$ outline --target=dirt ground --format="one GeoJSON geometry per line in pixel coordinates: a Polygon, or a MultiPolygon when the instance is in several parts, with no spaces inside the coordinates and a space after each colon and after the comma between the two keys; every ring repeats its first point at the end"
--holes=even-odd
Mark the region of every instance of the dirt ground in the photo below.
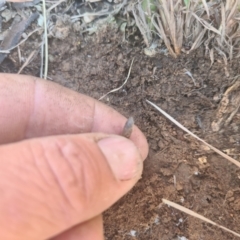
{"type": "MultiPolygon", "coordinates": [[[[236,78],[240,73],[239,60],[232,61],[227,67],[219,55],[212,66],[209,57],[205,55],[205,49],[201,48],[190,55],[183,55],[176,59],[160,53],[151,58],[143,54],[143,45],[137,43],[137,35],[133,38],[124,40],[123,34],[106,26],[100,33],[86,36],[70,32],[65,40],[50,39],[49,51],[50,57],[49,76],[51,80],[77,91],[91,96],[97,99],[112,89],[120,86],[126,78],[132,59],[134,60],[129,80],[122,89],[105,97],[102,101],[117,110],[127,117],[133,116],[137,125],[145,134],[149,142],[150,152],[145,164],[143,176],[134,189],[130,192],[104,214],[105,230],[105,236],[107,240],[133,239],[142,240],[150,239],[173,240],[210,240],[217,239],[226,240],[238,238],[218,228],[182,213],[172,208],[162,204],[162,198],[168,199],[186,207],[236,232],[240,232],[240,170],[234,165],[211,151],[195,140],[190,137],[146,103],[146,99],[155,103],[190,130],[214,146],[240,161],[240,110],[235,114],[227,126],[219,125],[220,130],[216,132],[212,131],[211,123],[223,118],[223,123],[235,107],[234,102],[240,94],[239,85],[228,96],[229,102],[223,112],[219,113],[220,101],[225,91],[240,80],[236,78]],[[187,71],[191,73],[193,78],[186,74],[187,71]]],[[[16,49],[0,66],[0,72],[17,72],[20,67],[18,63],[18,53],[16,49]]],[[[21,73],[39,76],[40,62],[40,54],[21,73]]],[[[36,44],[38,37],[28,39],[21,47],[23,56],[28,56],[36,44]]]]}

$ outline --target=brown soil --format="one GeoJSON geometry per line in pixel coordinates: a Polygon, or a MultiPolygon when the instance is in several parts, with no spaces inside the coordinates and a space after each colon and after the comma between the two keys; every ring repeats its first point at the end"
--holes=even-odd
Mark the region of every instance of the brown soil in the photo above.
{"type": "MultiPolygon", "coordinates": [[[[58,83],[97,99],[112,89],[120,86],[126,78],[132,59],[135,58],[130,77],[126,85],[118,92],[109,94],[103,101],[120,112],[127,117],[133,116],[140,129],[146,134],[150,147],[150,152],[145,164],[143,176],[134,189],[104,214],[106,239],[145,239],[177,240],[186,238],[190,240],[206,240],[219,239],[223,240],[236,239],[233,235],[180,212],[161,203],[163,198],[170,200],[189,208],[234,231],[240,232],[240,171],[237,167],[200,144],[174,125],[144,101],[147,99],[158,105],[190,130],[218,148],[231,154],[236,159],[240,160],[240,114],[239,110],[227,126],[221,125],[219,132],[213,132],[211,127],[212,121],[218,121],[220,117],[227,118],[231,111],[224,110],[219,116],[219,104],[224,92],[238,80],[233,78],[240,74],[240,69],[238,60],[230,62],[226,69],[221,58],[216,56],[216,60],[212,66],[209,58],[205,56],[205,49],[200,49],[190,55],[183,55],[176,59],[158,53],[153,59],[143,54],[143,47],[136,43],[134,38],[128,41],[123,41],[123,36],[118,32],[107,27],[91,37],[82,36],[72,33],[64,40],[51,39],[49,48],[50,58],[49,78],[58,83]],[[194,81],[185,73],[186,69],[192,74],[194,81]]],[[[19,68],[17,50],[3,62],[0,70],[4,72],[17,72],[19,68]]],[[[23,73],[32,75],[39,76],[40,57],[38,56],[24,69],[23,73]]],[[[21,46],[23,57],[28,56],[33,48],[35,39],[29,40],[21,46]]],[[[234,102],[239,94],[240,88],[238,87],[228,97],[230,106],[234,109],[234,102]]]]}

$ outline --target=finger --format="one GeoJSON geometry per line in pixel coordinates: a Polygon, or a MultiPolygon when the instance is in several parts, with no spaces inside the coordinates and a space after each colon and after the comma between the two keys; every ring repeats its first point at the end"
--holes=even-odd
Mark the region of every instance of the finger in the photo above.
{"type": "MultiPolygon", "coordinates": [[[[7,143],[28,138],[53,135],[71,133],[102,132],[112,134],[120,134],[126,121],[126,118],[111,108],[91,98],[68,89],[52,82],[29,76],[5,74],[0,74],[0,143],[7,143]]],[[[131,138],[140,150],[143,158],[147,158],[148,148],[146,140],[141,131],[135,125],[131,137],[131,138]]]]}
{"type": "Polygon", "coordinates": [[[104,240],[103,227],[103,225],[102,216],[100,215],[88,221],[78,225],[57,236],[53,238],[50,239],[52,240],[104,240]]]}
{"type": "Polygon", "coordinates": [[[11,240],[19,239],[30,240],[46,239],[56,235],[78,224],[89,220],[100,214],[109,207],[134,186],[139,179],[141,175],[143,165],[141,156],[133,142],[123,137],[115,135],[91,134],[82,134],[80,135],[66,135],[55,137],[48,137],[22,141],[14,144],[2,145],[0,148],[0,189],[1,193],[0,204],[0,224],[1,228],[0,235],[0,239],[11,240]]]}

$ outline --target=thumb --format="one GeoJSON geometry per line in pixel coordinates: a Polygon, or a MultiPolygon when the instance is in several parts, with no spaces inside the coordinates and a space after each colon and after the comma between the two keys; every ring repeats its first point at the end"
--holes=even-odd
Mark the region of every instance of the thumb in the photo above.
{"type": "Polygon", "coordinates": [[[66,230],[77,224],[88,220],[98,215],[109,207],[122,196],[131,189],[141,176],[143,163],[139,152],[133,142],[121,136],[98,134],[84,134],[80,135],[73,135],[50,137],[28,140],[17,143],[0,146],[0,188],[1,192],[0,205],[0,224],[1,228],[0,239],[11,240],[20,239],[46,239],[66,230]]]}

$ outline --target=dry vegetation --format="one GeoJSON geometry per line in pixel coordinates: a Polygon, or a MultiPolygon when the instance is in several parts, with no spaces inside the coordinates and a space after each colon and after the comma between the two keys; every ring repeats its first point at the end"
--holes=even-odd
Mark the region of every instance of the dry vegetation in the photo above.
{"type": "Polygon", "coordinates": [[[142,34],[147,47],[151,47],[154,42],[154,38],[158,37],[162,39],[169,52],[172,56],[176,57],[182,52],[189,53],[203,44],[205,47],[207,52],[210,56],[212,63],[214,56],[214,51],[224,58],[225,64],[234,57],[236,58],[240,56],[239,42],[240,38],[240,15],[239,11],[240,1],[236,0],[216,1],[218,0],[181,0],[144,0],[132,5],[132,11],[136,21],[136,23],[142,34]]]}

